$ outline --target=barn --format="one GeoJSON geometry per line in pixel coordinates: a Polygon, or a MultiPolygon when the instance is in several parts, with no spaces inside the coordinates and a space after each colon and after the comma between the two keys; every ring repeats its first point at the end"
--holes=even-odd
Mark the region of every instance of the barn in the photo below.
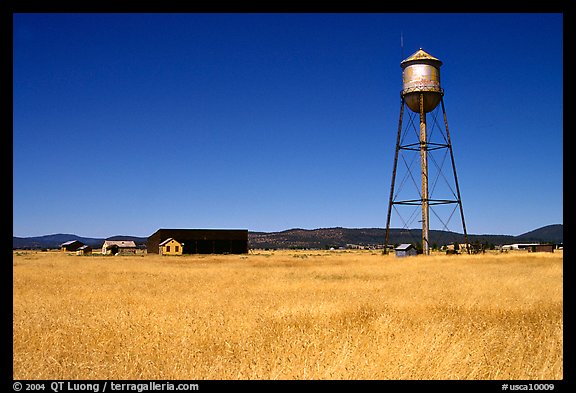
{"type": "Polygon", "coordinates": [[[159,254],[160,248],[160,244],[170,238],[174,239],[182,245],[182,254],[243,254],[248,253],[248,230],[240,230],[236,229],[232,230],[218,229],[159,229],[147,239],[147,252],[159,254]]]}
{"type": "Polygon", "coordinates": [[[81,242],[77,240],[72,240],[62,243],[60,246],[61,251],[76,251],[81,247],[85,245],[81,242]]]}
{"type": "Polygon", "coordinates": [[[551,252],[553,253],[556,246],[555,244],[547,243],[542,244],[540,243],[517,243],[511,244],[501,246],[501,251],[509,251],[514,250],[532,252],[551,252]]]}
{"type": "Polygon", "coordinates": [[[118,241],[114,241],[106,240],[102,247],[102,255],[130,255],[136,253],[137,247],[134,241],[122,240],[118,241]]]}
{"type": "Polygon", "coordinates": [[[532,245],[528,248],[528,252],[549,252],[553,253],[554,251],[554,244],[535,244],[537,245],[532,245]]]}
{"type": "Polygon", "coordinates": [[[413,256],[417,255],[417,251],[413,245],[411,244],[401,244],[395,248],[395,255],[398,257],[413,256]]]}

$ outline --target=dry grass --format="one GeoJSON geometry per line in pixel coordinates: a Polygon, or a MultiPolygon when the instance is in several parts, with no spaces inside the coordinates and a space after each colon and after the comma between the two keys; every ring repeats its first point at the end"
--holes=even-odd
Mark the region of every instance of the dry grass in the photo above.
{"type": "Polygon", "coordinates": [[[152,255],[127,257],[79,256],[48,252],[14,254],[13,374],[14,379],[432,379],[563,379],[563,342],[562,253],[508,254],[473,256],[446,256],[397,258],[373,252],[279,251],[246,255],[162,257],[152,255]]]}

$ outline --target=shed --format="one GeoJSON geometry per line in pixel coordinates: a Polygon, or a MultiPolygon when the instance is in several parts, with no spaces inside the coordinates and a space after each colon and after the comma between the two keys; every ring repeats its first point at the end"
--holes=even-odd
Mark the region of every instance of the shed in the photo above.
{"type": "Polygon", "coordinates": [[[417,255],[417,251],[415,247],[411,244],[401,244],[395,248],[395,255],[398,257],[413,256],[417,255]]]}
{"type": "Polygon", "coordinates": [[[538,245],[533,245],[528,248],[528,252],[549,252],[553,253],[554,251],[554,244],[536,244],[538,245]]]}
{"type": "Polygon", "coordinates": [[[147,253],[160,253],[160,243],[169,238],[176,239],[182,244],[182,254],[244,254],[248,253],[248,230],[207,229],[159,229],[147,239],[147,253]]]}
{"type": "Polygon", "coordinates": [[[87,255],[92,253],[92,247],[91,247],[87,245],[82,245],[84,246],[79,247],[76,252],[77,255],[87,255]]]}
{"type": "Polygon", "coordinates": [[[85,245],[81,242],[77,240],[72,240],[62,243],[60,246],[61,251],[76,251],[81,247],[85,245]]]}
{"type": "Polygon", "coordinates": [[[162,255],[182,255],[183,251],[183,243],[179,242],[173,238],[169,238],[160,243],[159,248],[159,254],[162,255]]]}
{"type": "Polygon", "coordinates": [[[102,255],[128,255],[136,253],[137,247],[134,241],[125,240],[121,240],[115,241],[106,240],[102,247],[102,255]]]}

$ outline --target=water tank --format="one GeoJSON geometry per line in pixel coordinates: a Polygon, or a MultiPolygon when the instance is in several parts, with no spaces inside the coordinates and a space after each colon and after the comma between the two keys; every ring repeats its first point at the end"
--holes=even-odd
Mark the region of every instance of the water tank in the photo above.
{"type": "Polygon", "coordinates": [[[420,48],[417,52],[404,60],[400,64],[403,71],[403,89],[401,93],[405,100],[407,106],[414,112],[420,113],[419,100],[420,94],[423,94],[424,108],[424,112],[431,112],[440,102],[443,92],[440,86],[440,67],[442,63],[440,60],[432,56],[420,48]]]}

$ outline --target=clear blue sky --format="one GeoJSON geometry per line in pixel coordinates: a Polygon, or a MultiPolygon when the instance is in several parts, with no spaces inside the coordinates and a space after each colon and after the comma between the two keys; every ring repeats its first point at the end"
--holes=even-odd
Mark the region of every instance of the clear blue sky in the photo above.
{"type": "MultiPolygon", "coordinates": [[[[421,47],[444,62],[440,73],[468,233],[517,235],[545,225],[563,223],[563,14],[280,14],[85,14],[14,14],[13,106],[13,236],[34,236],[68,232],[89,237],[121,235],[148,236],[159,228],[243,228],[252,231],[278,231],[297,227],[310,229],[337,226],[353,228],[385,227],[399,112],[401,81],[401,31],[405,58],[421,47]]],[[[453,218],[454,230],[461,233],[461,223],[453,218]]]]}

